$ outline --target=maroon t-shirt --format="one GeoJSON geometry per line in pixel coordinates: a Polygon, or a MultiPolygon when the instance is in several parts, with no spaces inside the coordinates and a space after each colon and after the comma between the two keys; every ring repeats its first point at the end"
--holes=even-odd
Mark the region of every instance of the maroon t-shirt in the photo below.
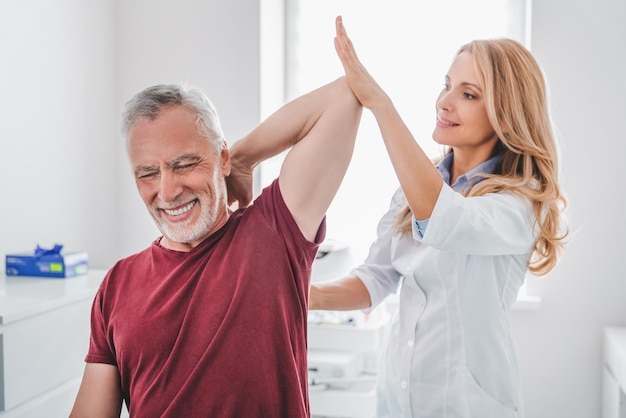
{"type": "Polygon", "coordinates": [[[221,229],[189,252],[178,252],[163,248],[156,241],[146,250],[120,261],[108,272],[94,301],[92,310],[90,346],[86,362],[114,364],[119,370],[123,395],[132,417],[246,417],[296,418],[310,416],[307,377],[307,327],[308,291],[312,262],[325,233],[325,222],[321,224],[315,244],[306,240],[288,210],[275,180],[248,208],[236,211],[221,229]]]}

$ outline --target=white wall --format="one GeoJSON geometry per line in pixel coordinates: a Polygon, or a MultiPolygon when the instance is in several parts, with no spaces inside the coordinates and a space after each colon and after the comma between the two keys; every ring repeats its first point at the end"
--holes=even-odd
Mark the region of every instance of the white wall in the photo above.
{"type": "Polygon", "coordinates": [[[260,121],[260,95],[259,2],[255,0],[211,1],[187,0],[177,2],[94,0],[87,2],[80,0],[10,0],[0,2],[0,182],[0,272],[4,272],[4,256],[10,252],[32,251],[37,243],[46,248],[60,242],[68,250],[87,250],[92,268],[108,268],[119,258],[146,247],[158,234],[136,192],[119,132],[119,117],[125,101],[135,92],[153,83],[183,81],[204,89],[218,107],[226,136],[231,141],[243,135],[260,121]]]}
{"type": "MultiPolygon", "coordinates": [[[[0,2],[0,238],[0,255],[56,242],[88,251],[94,267],[106,268],[119,257],[145,247],[157,234],[135,191],[118,134],[118,121],[123,102],[135,91],[155,82],[184,80],[205,89],[219,108],[226,135],[232,140],[246,133],[258,120],[260,112],[259,59],[259,2],[255,0],[217,1],[184,0],[176,2],[176,10],[166,8],[163,2],[148,1],[21,0],[0,2]]],[[[574,229],[578,229],[559,267],[548,279],[531,282],[530,293],[542,295],[543,304],[539,311],[514,312],[511,319],[519,349],[528,418],[591,418],[600,416],[602,326],[626,324],[626,282],[621,261],[625,231],[624,207],[617,192],[622,190],[619,159],[624,153],[623,119],[626,93],[626,2],[619,0],[536,0],[533,6],[532,49],[543,66],[551,87],[554,117],[562,140],[564,182],[570,198],[574,229]]]]}
{"type": "MultiPolygon", "coordinates": [[[[189,0],[173,2],[147,0],[119,1],[117,16],[118,54],[117,58],[119,79],[118,88],[120,106],[136,92],[150,85],[159,83],[182,82],[201,88],[217,106],[227,140],[231,142],[244,135],[258,123],[260,118],[260,38],[259,0],[211,1],[189,0]]],[[[123,145],[119,155],[121,169],[120,177],[120,199],[117,203],[121,211],[119,219],[119,234],[121,238],[116,257],[145,249],[159,234],[136,190],[123,145]]]]}
{"type": "Polygon", "coordinates": [[[115,157],[116,117],[114,86],[114,9],[111,2],[104,0],[85,2],[81,0],[21,0],[0,1],[0,271],[5,271],[4,255],[9,252],[34,250],[36,243],[49,248],[55,243],[63,244],[67,250],[88,250],[93,265],[104,265],[110,261],[116,237],[112,232],[115,228],[117,207],[116,180],[119,171],[115,157]]]}
{"type": "Polygon", "coordinates": [[[626,149],[623,122],[626,112],[626,4],[624,0],[537,0],[533,2],[532,25],[532,50],[543,66],[550,86],[554,119],[559,131],[563,161],[563,179],[571,204],[572,227],[576,230],[559,267],[548,279],[531,282],[530,293],[541,295],[543,303],[540,311],[514,312],[511,319],[518,345],[528,418],[596,418],[601,412],[602,328],[607,325],[626,326],[626,276],[624,268],[626,224],[622,177],[623,159],[626,149]]]}

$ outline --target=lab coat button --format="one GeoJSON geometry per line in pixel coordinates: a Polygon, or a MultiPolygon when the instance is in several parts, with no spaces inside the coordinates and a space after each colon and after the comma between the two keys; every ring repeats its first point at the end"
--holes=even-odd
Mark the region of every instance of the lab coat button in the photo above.
{"type": "Polygon", "coordinates": [[[408,343],[408,345],[409,347],[413,347],[414,343],[414,342],[413,340],[409,340],[408,343]]]}
{"type": "Polygon", "coordinates": [[[407,381],[403,380],[401,383],[402,390],[403,389],[407,389],[408,386],[407,381]]]}

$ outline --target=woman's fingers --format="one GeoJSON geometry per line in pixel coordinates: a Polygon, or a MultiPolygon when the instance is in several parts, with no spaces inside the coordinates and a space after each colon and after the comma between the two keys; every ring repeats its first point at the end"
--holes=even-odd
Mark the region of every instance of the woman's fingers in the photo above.
{"type": "Polygon", "coordinates": [[[353,66],[355,61],[358,61],[353,45],[346,32],[341,16],[336,17],[336,28],[335,47],[344,67],[348,64],[353,66]]]}
{"type": "Polygon", "coordinates": [[[348,84],[359,101],[364,107],[369,107],[370,98],[372,91],[377,85],[359,60],[353,45],[344,27],[341,16],[336,17],[336,27],[335,48],[343,66],[348,84]]]}

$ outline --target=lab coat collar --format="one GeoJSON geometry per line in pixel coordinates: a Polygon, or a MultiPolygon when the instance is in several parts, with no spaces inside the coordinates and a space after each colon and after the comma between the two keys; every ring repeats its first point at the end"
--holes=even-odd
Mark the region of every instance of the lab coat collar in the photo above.
{"type": "Polygon", "coordinates": [[[468,190],[476,184],[485,179],[484,177],[477,174],[493,174],[501,160],[501,156],[499,155],[494,156],[485,161],[466,173],[465,173],[457,178],[454,184],[450,185],[451,171],[454,153],[452,152],[444,157],[436,166],[441,175],[444,182],[452,187],[453,190],[459,192],[465,189],[468,190]]]}

